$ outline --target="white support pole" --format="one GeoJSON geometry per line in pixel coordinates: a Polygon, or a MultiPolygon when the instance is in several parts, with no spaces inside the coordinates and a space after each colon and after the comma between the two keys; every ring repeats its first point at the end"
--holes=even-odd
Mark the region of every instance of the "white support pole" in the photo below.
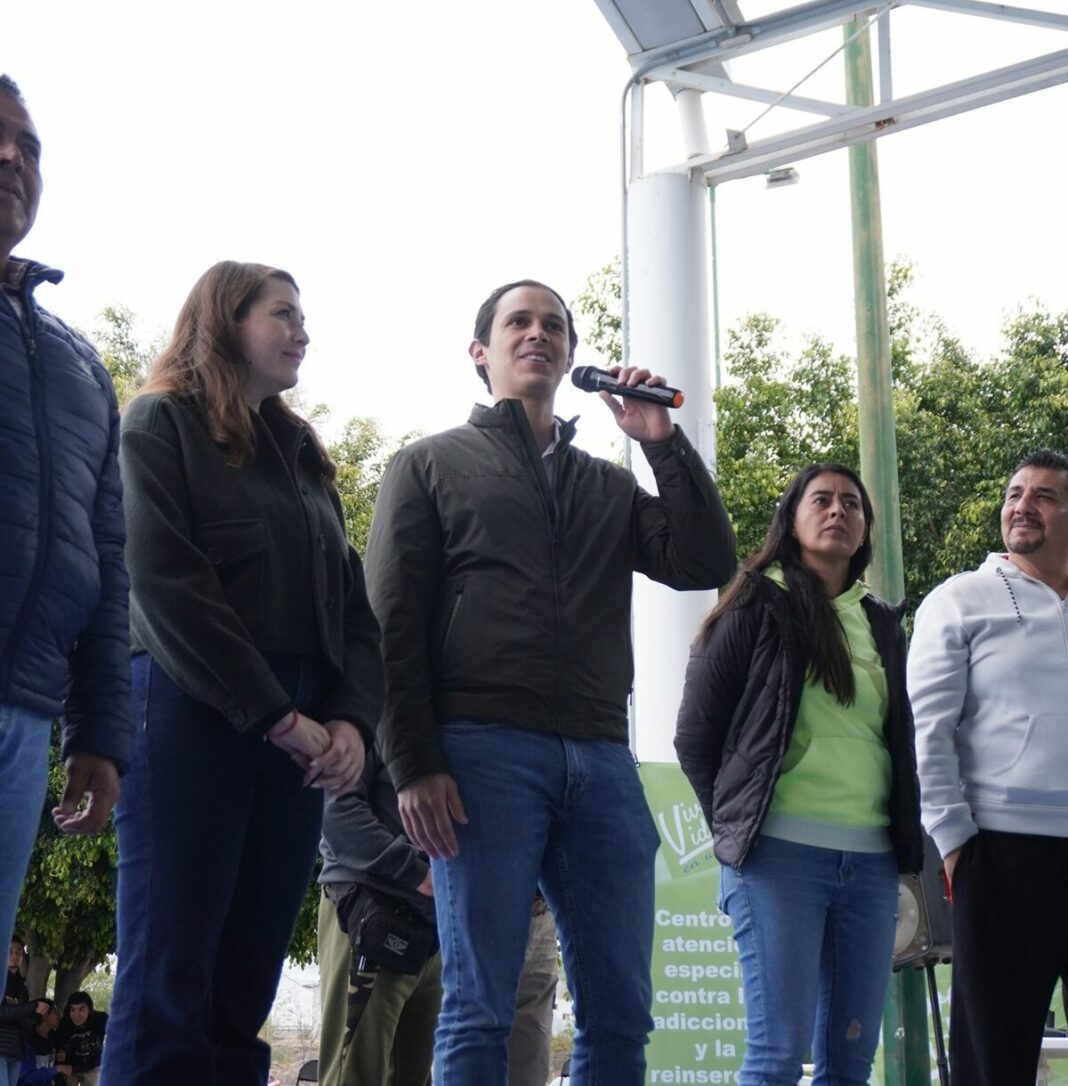
{"type": "Polygon", "coordinates": [[[703,95],[698,89],[686,88],[676,92],[675,99],[681,127],[684,150],[687,158],[706,155],[710,149],[703,110],[703,95]]]}
{"type": "Polygon", "coordinates": [[[644,85],[641,81],[632,86],[630,94],[631,104],[631,118],[630,167],[629,176],[631,180],[638,178],[644,173],[644,85]]]}
{"type": "MultiPolygon", "coordinates": [[[[710,468],[714,468],[714,429],[709,350],[708,206],[706,185],[686,174],[651,174],[630,182],[627,227],[629,318],[629,362],[663,374],[668,383],[685,391],[684,407],[672,413],[710,468]]],[[[715,597],[712,592],[676,592],[636,574],[634,589],[634,643],[635,653],[634,748],[639,760],[672,761],[675,757],[672,742],[690,641],[715,597]]],[[[652,472],[639,449],[632,450],[632,466],[642,486],[655,494],[652,472]]]]}

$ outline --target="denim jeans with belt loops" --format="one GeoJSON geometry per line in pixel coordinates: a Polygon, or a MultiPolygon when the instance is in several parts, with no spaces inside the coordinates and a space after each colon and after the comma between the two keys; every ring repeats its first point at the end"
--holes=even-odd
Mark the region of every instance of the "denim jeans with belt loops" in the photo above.
{"type": "Polygon", "coordinates": [[[747,1022],[746,1050],[738,1081],[741,1086],[795,1086],[802,1074],[802,1061],[810,1051],[815,1065],[814,1086],[865,1086],[869,1081],[890,976],[897,908],[898,874],[893,852],[846,852],[760,836],[739,869],[723,867],[720,874],[720,907],[732,920],[742,968],[747,1022]]]}
{"type": "Polygon", "coordinates": [[[443,751],[468,816],[468,825],[456,825],[460,855],[432,863],[439,932],[442,946],[444,994],[435,1047],[434,1086],[505,1086],[507,1047],[536,888],[540,885],[556,921],[576,1019],[571,1086],[642,1086],[645,1072],[644,1047],[652,1028],[650,964],[653,933],[654,860],[659,841],[630,750],[623,742],[571,738],[496,724],[455,721],[438,729],[443,751]]]}

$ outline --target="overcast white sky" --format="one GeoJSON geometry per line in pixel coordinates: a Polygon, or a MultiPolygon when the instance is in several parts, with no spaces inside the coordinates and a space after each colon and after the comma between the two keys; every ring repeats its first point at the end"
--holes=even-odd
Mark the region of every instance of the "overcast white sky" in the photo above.
{"type": "MultiPolygon", "coordinates": [[[[43,140],[45,189],[37,226],[19,251],[66,270],[64,285],[39,291],[41,302],[84,327],[106,304],[124,303],[140,315],[146,333],[168,327],[195,278],[218,258],[258,260],[290,269],[301,285],[312,341],[301,382],[308,399],[329,401],[338,421],[354,414],[377,415],[390,433],[440,429],[460,421],[481,389],[466,353],[476,305],[500,281],[527,276],[545,279],[569,298],[620,249],[618,135],[620,91],[629,73],[622,48],[592,0],[471,0],[350,5],[237,0],[187,0],[182,5],[55,0],[7,7],[0,49],[0,68],[19,80],[43,140]]],[[[1065,308],[1064,122],[1068,89],[1059,87],[879,141],[886,253],[906,255],[919,264],[918,303],[939,311],[966,342],[982,353],[994,352],[1006,313],[1033,296],[1057,310],[1065,308]]],[[[725,326],[758,309],[780,316],[794,335],[817,330],[852,350],[852,296],[846,154],[799,162],[801,185],[767,193],[760,178],[729,183],[718,192],[720,284],[725,326]]],[[[894,14],[898,88],[903,93],[1068,45],[1068,35],[909,10],[894,14]]],[[[783,90],[841,40],[833,31],[808,50],[750,64],[783,90]]],[[[681,158],[673,114],[653,101],[652,163],[681,158]]],[[[761,107],[709,105],[713,144],[761,107]]],[[[840,58],[799,93],[841,95],[840,58]]],[[[569,387],[559,404],[563,413],[603,411],[569,387]]],[[[649,359],[649,365],[671,377],[671,359],[649,359]]],[[[1068,12],[1068,0],[1041,0],[1048,10],[1068,12]]]]}

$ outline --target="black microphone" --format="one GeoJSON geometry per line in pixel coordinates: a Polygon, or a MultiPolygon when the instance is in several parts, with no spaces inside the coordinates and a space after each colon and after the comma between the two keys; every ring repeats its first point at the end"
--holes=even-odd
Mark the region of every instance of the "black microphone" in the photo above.
{"type": "Polygon", "coordinates": [[[594,366],[579,366],[572,371],[572,381],[575,386],[587,392],[605,391],[617,395],[639,399],[655,403],[668,408],[678,408],[684,403],[684,394],[678,389],[641,383],[632,387],[621,383],[618,378],[594,366]]]}

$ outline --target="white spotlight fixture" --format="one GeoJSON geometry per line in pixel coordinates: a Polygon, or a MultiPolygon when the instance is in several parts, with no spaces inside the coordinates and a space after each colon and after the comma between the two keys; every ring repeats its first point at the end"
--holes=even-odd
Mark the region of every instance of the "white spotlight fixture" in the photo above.
{"type": "Polygon", "coordinates": [[[798,172],[794,167],[783,167],[770,170],[765,173],[766,189],[775,189],[797,184],[801,178],[798,172]]]}

